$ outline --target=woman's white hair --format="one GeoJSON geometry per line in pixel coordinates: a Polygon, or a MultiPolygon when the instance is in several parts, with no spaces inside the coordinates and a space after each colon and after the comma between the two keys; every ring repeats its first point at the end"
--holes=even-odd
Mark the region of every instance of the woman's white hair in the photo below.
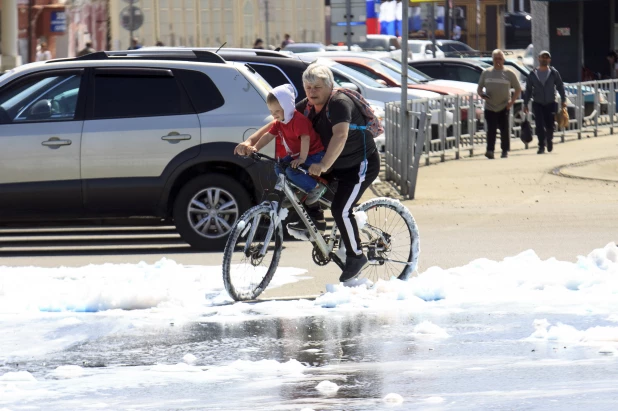
{"type": "Polygon", "coordinates": [[[332,72],[329,67],[319,63],[313,63],[307,67],[302,76],[303,84],[315,84],[319,79],[323,80],[327,87],[332,89],[334,85],[334,77],[332,72]]]}
{"type": "Polygon", "coordinates": [[[498,56],[498,55],[502,55],[503,58],[504,56],[504,52],[500,49],[496,49],[494,50],[493,50],[492,54],[492,58],[498,56]]]}

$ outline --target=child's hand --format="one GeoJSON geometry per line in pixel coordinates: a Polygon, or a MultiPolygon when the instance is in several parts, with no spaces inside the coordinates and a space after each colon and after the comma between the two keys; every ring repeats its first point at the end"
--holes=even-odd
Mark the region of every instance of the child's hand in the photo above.
{"type": "Polygon", "coordinates": [[[250,154],[252,154],[258,152],[258,150],[253,146],[248,146],[247,148],[246,146],[246,151],[250,154]]]}
{"type": "Polygon", "coordinates": [[[299,158],[294,160],[290,163],[290,164],[292,168],[298,168],[299,165],[304,163],[305,159],[301,159],[299,158]]]}

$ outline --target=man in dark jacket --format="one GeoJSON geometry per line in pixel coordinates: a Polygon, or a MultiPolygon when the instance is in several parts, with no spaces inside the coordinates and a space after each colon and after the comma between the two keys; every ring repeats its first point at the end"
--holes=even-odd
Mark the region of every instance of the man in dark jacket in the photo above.
{"type": "Polygon", "coordinates": [[[527,79],[526,89],[524,95],[524,113],[528,113],[528,104],[531,97],[533,100],[533,111],[535,118],[536,130],[539,143],[538,154],[544,154],[546,146],[549,153],[553,150],[553,144],[554,118],[557,111],[557,105],[555,101],[555,94],[556,89],[561,97],[562,107],[566,107],[566,97],[563,82],[559,73],[556,69],[550,66],[551,60],[551,54],[544,50],[539,53],[539,66],[530,73],[527,79]]]}

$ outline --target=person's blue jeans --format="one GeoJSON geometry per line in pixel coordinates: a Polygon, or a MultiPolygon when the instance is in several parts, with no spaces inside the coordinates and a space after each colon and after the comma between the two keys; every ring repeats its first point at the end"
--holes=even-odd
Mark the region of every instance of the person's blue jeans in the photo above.
{"type": "MultiPolygon", "coordinates": [[[[286,176],[291,182],[307,192],[311,191],[316,186],[317,182],[314,178],[295,169],[288,167],[286,170],[286,176]]],[[[311,155],[309,155],[304,163],[307,168],[312,164],[321,162],[324,156],[325,152],[324,151],[311,155]]],[[[290,162],[294,159],[290,156],[287,156],[280,160],[286,162],[290,162]]],[[[275,165],[275,170],[279,175],[282,171],[279,165],[275,165]]]]}

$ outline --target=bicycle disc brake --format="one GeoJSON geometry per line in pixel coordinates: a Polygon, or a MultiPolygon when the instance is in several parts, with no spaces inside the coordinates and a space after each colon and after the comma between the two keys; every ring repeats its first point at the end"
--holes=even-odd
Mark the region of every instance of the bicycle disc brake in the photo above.
{"type": "Polygon", "coordinates": [[[260,265],[264,259],[264,255],[261,255],[261,250],[262,246],[260,245],[256,246],[252,245],[249,249],[245,255],[250,258],[251,264],[251,265],[255,267],[260,265]]]}
{"type": "Polygon", "coordinates": [[[367,245],[368,250],[367,253],[367,257],[371,265],[372,264],[376,264],[383,265],[385,261],[384,261],[388,256],[388,254],[391,250],[391,235],[380,230],[374,229],[371,231],[379,232],[379,236],[377,238],[373,238],[367,245]]]}

